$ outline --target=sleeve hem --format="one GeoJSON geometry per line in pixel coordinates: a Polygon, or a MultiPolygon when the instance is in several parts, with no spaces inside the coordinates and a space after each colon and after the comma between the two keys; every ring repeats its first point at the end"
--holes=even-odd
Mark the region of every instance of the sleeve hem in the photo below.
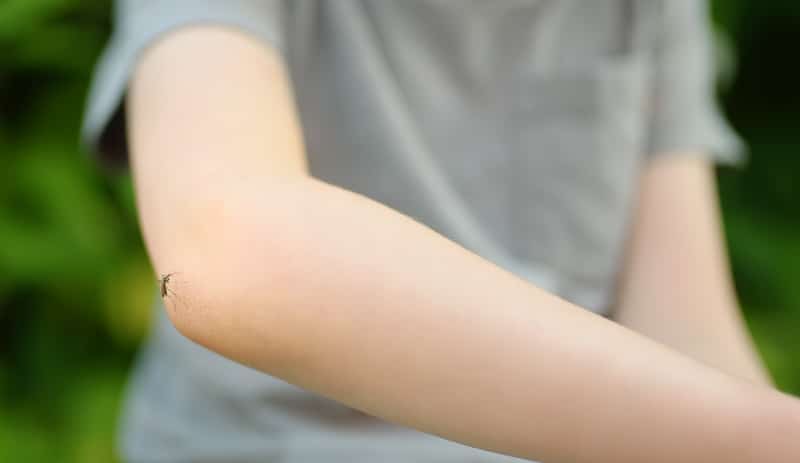
{"type": "Polygon", "coordinates": [[[660,158],[676,154],[688,154],[692,153],[696,156],[701,156],[718,165],[737,167],[745,167],[748,162],[750,153],[746,143],[727,123],[716,109],[710,114],[703,112],[702,108],[697,108],[695,113],[698,117],[685,119],[661,125],[669,128],[658,133],[647,147],[648,151],[646,155],[652,159],[660,158]]]}
{"type": "Polygon", "coordinates": [[[100,59],[90,91],[81,131],[81,145],[85,152],[112,166],[124,165],[127,161],[127,143],[125,133],[124,115],[120,114],[124,106],[124,98],[131,75],[138,59],[145,50],[167,34],[185,27],[204,25],[229,27],[249,35],[283,53],[282,40],[277,30],[266,25],[262,18],[250,17],[234,13],[229,8],[197,9],[197,14],[154,14],[150,12],[132,18],[126,28],[116,31],[100,59]],[[108,134],[115,142],[107,144],[103,142],[108,134]],[[134,37],[130,31],[136,29],[138,34],[134,37]]]}
{"type": "Polygon", "coordinates": [[[748,146],[737,137],[724,140],[685,140],[662,144],[650,149],[648,156],[649,160],[661,159],[677,155],[688,155],[704,158],[717,165],[728,167],[744,168],[748,164],[750,155],[748,146]]]}

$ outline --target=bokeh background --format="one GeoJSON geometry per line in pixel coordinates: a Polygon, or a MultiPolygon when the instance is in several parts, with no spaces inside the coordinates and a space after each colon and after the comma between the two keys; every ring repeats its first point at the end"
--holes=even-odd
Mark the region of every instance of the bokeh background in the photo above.
{"type": "MultiPolygon", "coordinates": [[[[113,436],[126,376],[140,341],[146,336],[155,284],[137,229],[129,177],[103,173],[78,147],[78,132],[91,70],[110,31],[110,1],[95,0],[0,0],[0,462],[114,462],[113,436]]],[[[759,349],[781,389],[800,396],[800,216],[798,212],[800,160],[800,61],[795,53],[800,40],[800,1],[716,0],[713,5],[721,62],[720,96],[731,121],[751,146],[749,165],[744,169],[722,169],[719,174],[726,229],[740,298],[759,349]]]]}

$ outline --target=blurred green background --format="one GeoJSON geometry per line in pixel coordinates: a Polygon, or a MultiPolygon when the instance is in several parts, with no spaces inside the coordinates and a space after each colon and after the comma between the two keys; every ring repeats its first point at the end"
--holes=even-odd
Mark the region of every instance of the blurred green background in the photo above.
{"type": "MultiPolygon", "coordinates": [[[[110,2],[97,0],[0,0],[0,462],[113,462],[113,436],[126,375],[139,343],[146,334],[155,284],[137,231],[130,181],[125,177],[104,175],[78,147],[78,131],[91,69],[110,30],[110,2]]],[[[751,161],[745,170],[722,170],[719,176],[731,256],[740,297],[759,348],[782,390],[800,395],[800,233],[800,215],[796,214],[800,188],[794,177],[800,170],[800,66],[795,53],[800,27],[800,1],[717,0],[713,10],[723,46],[720,60],[739,69],[721,78],[720,93],[729,118],[751,146],[751,161]]]]}

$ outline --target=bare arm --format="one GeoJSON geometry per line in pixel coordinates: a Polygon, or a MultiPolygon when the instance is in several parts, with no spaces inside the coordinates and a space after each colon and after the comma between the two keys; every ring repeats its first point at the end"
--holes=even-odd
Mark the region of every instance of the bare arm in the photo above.
{"type": "Polygon", "coordinates": [[[755,351],[737,305],[724,248],[712,168],[707,162],[690,154],[682,156],[676,154],[654,161],[648,168],[641,183],[640,202],[634,225],[626,272],[615,317],[620,323],[723,371],[758,384],[770,384],[770,380],[755,351]]]}
{"type": "Polygon", "coordinates": [[[481,448],[553,462],[602,462],[749,461],[795,462],[800,458],[800,408],[793,398],[736,380],[544,292],[462,248],[424,226],[368,198],[313,179],[306,173],[302,144],[284,70],[276,54],[235,33],[207,27],[183,30],[162,41],[143,57],[132,86],[130,113],[134,177],[145,240],[157,271],[180,271],[172,287],[184,303],[169,299],[169,313],[176,327],[189,338],[229,357],[382,418],[481,448]]]}

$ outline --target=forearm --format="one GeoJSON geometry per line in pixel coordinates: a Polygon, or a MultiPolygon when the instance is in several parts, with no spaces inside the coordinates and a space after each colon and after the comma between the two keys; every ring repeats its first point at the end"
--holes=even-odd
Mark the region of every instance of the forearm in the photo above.
{"type": "MultiPolygon", "coordinates": [[[[222,354],[381,417],[479,447],[547,461],[605,462],[664,461],[746,461],[741,433],[750,428],[754,410],[790,400],[758,392],[598,317],[534,288],[401,215],[363,197],[310,179],[294,182],[274,183],[272,189],[227,187],[225,207],[201,212],[210,225],[207,234],[181,236],[156,263],[160,272],[182,271],[174,289],[189,309],[171,305],[171,314],[180,330],[197,341],[222,354]]],[[[800,449],[788,447],[784,450],[789,462],[800,449]]]]}

